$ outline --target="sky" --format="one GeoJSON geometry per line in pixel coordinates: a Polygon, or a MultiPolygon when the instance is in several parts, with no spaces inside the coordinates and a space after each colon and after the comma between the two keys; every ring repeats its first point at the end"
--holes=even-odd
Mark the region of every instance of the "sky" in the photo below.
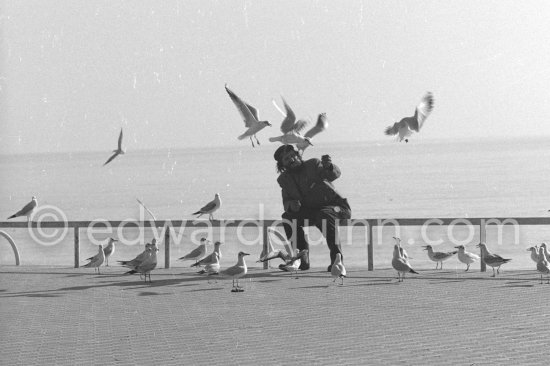
{"type": "Polygon", "coordinates": [[[392,141],[382,133],[386,126],[414,113],[414,109],[427,90],[434,94],[435,106],[422,131],[410,142],[434,139],[482,138],[550,135],[550,50],[549,33],[550,2],[517,0],[405,1],[322,1],[290,0],[234,1],[183,0],[143,1],[43,0],[35,1],[1,0],[0,11],[0,154],[93,151],[110,151],[115,148],[120,128],[124,130],[124,146],[126,150],[244,145],[251,142],[236,140],[244,131],[244,123],[224,89],[225,84],[274,125],[257,134],[261,142],[280,134],[279,128],[282,117],[271,103],[284,96],[298,117],[314,121],[319,113],[326,112],[330,126],[315,141],[348,142],[392,141]]]}

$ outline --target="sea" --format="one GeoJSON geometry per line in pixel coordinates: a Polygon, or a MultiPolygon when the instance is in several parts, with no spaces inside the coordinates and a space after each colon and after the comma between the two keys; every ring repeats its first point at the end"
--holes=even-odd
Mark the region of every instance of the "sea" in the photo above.
{"type": "MultiPolygon", "coordinates": [[[[220,194],[223,206],[213,215],[216,220],[249,220],[247,227],[233,226],[189,228],[173,227],[170,265],[189,272],[191,263],[176,260],[196,247],[201,237],[223,242],[221,267],[235,264],[238,251],[247,251],[249,267],[262,267],[256,262],[262,250],[260,230],[253,223],[263,219],[279,219],[283,209],[273,154],[276,146],[265,142],[255,148],[242,141],[231,146],[128,151],[103,167],[111,152],[38,153],[34,154],[0,155],[0,216],[5,220],[36,196],[39,203],[33,221],[150,221],[152,217],[137,200],[142,202],[157,220],[207,220],[208,216],[196,217],[193,213],[220,194]]],[[[462,223],[470,218],[548,217],[550,213],[550,141],[545,137],[519,138],[413,140],[408,143],[385,141],[318,143],[304,151],[304,159],[318,158],[327,153],[343,174],[334,183],[339,192],[349,200],[353,219],[455,218],[462,223]]],[[[390,268],[395,235],[400,237],[415,269],[434,269],[436,264],[429,260],[423,246],[430,243],[436,251],[452,251],[456,245],[465,245],[468,251],[478,253],[479,228],[471,225],[429,226],[400,226],[387,225],[374,229],[374,268],[390,268]]],[[[74,229],[1,228],[17,245],[22,265],[74,266],[74,229]]],[[[550,241],[550,227],[542,225],[523,226],[509,224],[488,226],[486,242],[491,251],[513,260],[501,269],[535,270],[526,248],[550,241]]],[[[116,261],[131,259],[143,250],[143,245],[155,238],[162,238],[164,228],[149,228],[92,226],[80,230],[80,265],[97,252],[99,244],[111,237],[119,239],[109,265],[117,266],[116,261]]],[[[358,268],[367,268],[367,240],[365,227],[341,227],[340,235],[346,266],[358,268]]],[[[319,231],[312,227],[308,231],[312,267],[324,267],[329,264],[328,249],[319,231]]],[[[14,254],[7,240],[0,237],[0,265],[14,265],[14,254]]],[[[444,263],[444,269],[461,272],[466,268],[454,257],[444,263]]],[[[165,243],[160,242],[159,267],[164,265],[165,243]]],[[[282,243],[273,238],[273,245],[282,247],[282,243]]],[[[479,264],[472,264],[472,270],[479,270],[479,264]]],[[[20,217],[12,221],[26,221],[20,217]]]]}

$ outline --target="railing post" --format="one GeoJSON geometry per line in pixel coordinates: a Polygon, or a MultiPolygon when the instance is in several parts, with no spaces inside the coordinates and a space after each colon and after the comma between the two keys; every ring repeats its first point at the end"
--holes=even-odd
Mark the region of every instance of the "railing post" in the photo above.
{"type": "MultiPolygon", "coordinates": [[[[267,254],[269,249],[268,248],[268,236],[267,225],[265,220],[263,220],[262,223],[262,236],[263,244],[262,242],[263,248],[263,252],[267,254]]],[[[263,270],[268,269],[269,265],[268,261],[264,261],[263,264],[263,270]]]]}
{"type": "Polygon", "coordinates": [[[80,247],[79,230],[79,226],[75,226],[74,229],[74,268],[79,268],[79,261],[80,263],[79,257],[80,247]]]}
{"type": "Polygon", "coordinates": [[[368,241],[367,245],[368,259],[368,271],[372,271],[374,270],[373,257],[373,225],[371,225],[371,221],[367,219],[367,235],[368,241]]]}
{"type": "MultiPolygon", "coordinates": [[[[486,243],[486,228],[485,219],[481,219],[480,222],[480,243],[486,243]]],[[[482,272],[486,272],[486,265],[482,258],[482,253],[480,248],[480,271],[482,272]]]]}
{"type": "Polygon", "coordinates": [[[165,232],[164,242],[165,250],[165,268],[170,268],[170,230],[171,226],[167,226],[165,232]]]}

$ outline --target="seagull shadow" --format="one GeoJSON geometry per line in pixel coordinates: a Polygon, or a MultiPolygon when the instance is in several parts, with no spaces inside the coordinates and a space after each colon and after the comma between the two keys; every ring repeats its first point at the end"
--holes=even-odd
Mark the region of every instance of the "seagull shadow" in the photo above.
{"type": "Polygon", "coordinates": [[[209,291],[213,291],[222,290],[225,288],[221,287],[213,287],[215,288],[210,288],[194,289],[187,291],[190,292],[196,292],[209,291]]]}
{"type": "Polygon", "coordinates": [[[163,293],[151,292],[147,292],[145,291],[140,293],[139,292],[138,296],[150,296],[167,295],[171,295],[173,294],[167,293],[163,293]]]}

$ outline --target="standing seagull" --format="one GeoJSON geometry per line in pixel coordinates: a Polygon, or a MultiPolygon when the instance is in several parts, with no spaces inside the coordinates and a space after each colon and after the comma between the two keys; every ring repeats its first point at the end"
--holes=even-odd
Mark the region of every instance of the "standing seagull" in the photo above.
{"type": "Polygon", "coordinates": [[[125,273],[128,274],[140,273],[140,277],[143,275],[145,279],[145,282],[147,282],[147,277],[149,277],[149,281],[151,284],[151,271],[156,268],[157,264],[157,253],[159,250],[156,245],[152,245],[147,248],[148,254],[143,261],[136,266],[130,271],[125,273]]]}
{"type": "Polygon", "coordinates": [[[100,244],[98,247],[98,253],[94,256],[87,259],[89,261],[88,263],[84,265],[84,267],[93,268],[94,268],[94,272],[95,272],[97,268],[97,273],[100,274],[100,270],[99,267],[104,263],[105,259],[105,255],[103,250],[103,246],[100,244]]]}
{"type": "Polygon", "coordinates": [[[401,254],[400,248],[398,245],[394,245],[393,255],[392,262],[392,266],[398,273],[398,282],[403,282],[406,273],[413,273],[417,274],[419,273],[412,269],[408,261],[401,254]]]}
{"type": "Polygon", "coordinates": [[[331,268],[331,274],[334,278],[333,282],[335,282],[337,278],[340,278],[342,282],[341,281],[341,285],[343,285],[344,277],[346,277],[346,270],[343,263],[341,259],[341,254],[337,253],[333,264],[331,268]]]}
{"type": "Polygon", "coordinates": [[[244,138],[249,137],[253,148],[254,144],[252,137],[256,139],[257,144],[260,145],[260,143],[255,134],[267,126],[271,126],[271,123],[268,121],[260,121],[257,109],[241,100],[235,93],[228,88],[226,83],[225,88],[231,99],[237,108],[243,119],[247,130],[242,135],[238,136],[238,140],[246,139],[244,138]]]}
{"type": "Polygon", "coordinates": [[[413,116],[404,118],[385,129],[385,135],[398,135],[397,140],[400,142],[404,140],[407,144],[408,140],[407,137],[411,135],[413,131],[419,132],[427,118],[433,109],[434,100],[432,95],[429,91],[423,98],[416,108],[413,116]]]}
{"type": "Polygon", "coordinates": [[[424,247],[426,251],[427,249],[429,258],[433,261],[436,262],[436,268],[434,269],[438,269],[439,262],[440,264],[441,262],[441,267],[440,269],[442,270],[443,261],[444,261],[450,258],[455,254],[457,253],[457,251],[449,252],[434,252],[432,246],[428,245],[424,247]]]}
{"type": "Polygon", "coordinates": [[[121,265],[129,268],[133,268],[137,266],[144,261],[144,260],[149,254],[149,248],[153,246],[155,246],[156,241],[153,238],[153,244],[149,243],[145,243],[145,248],[146,249],[133,259],[129,261],[118,261],[121,265]]]}
{"type": "Polygon", "coordinates": [[[21,216],[26,216],[27,218],[27,222],[29,222],[31,216],[37,205],[37,200],[35,196],[32,196],[32,198],[30,202],[26,204],[23,208],[14,214],[7,218],[8,220],[14,218],[21,216]]]}
{"type": "Polygon", "coordinates": [[[539,253],[537,265],[537,271],[541,273],[541,285],[543,282],[543,274],[547,274],[547,284],[550,284],[550,266],[548,261],[547,261],[545,256],[543,252],[543,248],[541,246],[539,253]]]}
{"type": "Polygon", "coordinates": [[[208,242],[209,242],[206,238],[202,238],[200,241],[200,245],[184,256],[177,259],[180,260],[194,260],[197,262],[196,263],[203,258],[206,254],[206,247],[208,242]]]}
{"type": "Polygon", "coordinates": [[[122,148],[123,131],[122,128],[121,129],[118,140],[118,147],[115,151],[114,149],[113,152],[114,154],[102,165],[104,166],[111,162],[114,158],[115,159],[118,155],[125,154],[125,152],[122,148]]]}
{"type": "Polygon", "coordinates": [[[531,252],[530,257],[535,263],[538,263],[539,259],[539,250],[537,246],[535,246],[527,249],[527,251],[529,251],[531,252]]]}
{"type": "Polygon", "coordinates": [[[241,251],[238,254],[238,259],[237,264],[226,269],[219,273],[224,276],[228,276],[232,277],[233,283],[233,287],[231,292],[243,292],[244,290],[239,285],[239,278],[243,277],[247,272],[247,267],[244,257],[250,254],[241,251]],[[236,281],[236,286],[235,284],[236,281]]]}
{"type": "Polygon", "coordinates": [[[413,259],[413,258],[409,256],[405,249],[401,247],[401,239],[398,237],[392,237],[395,239],[396,243],[399,247],[400,254],[404,259],[408,261],[408,260],[413,259]]]}
{"type": "Polygon", "coordinates": [[[473,253],[467,252],[465,251],[465,247],[462,245],[461,245],[454,247],[458,249],[458,257],[459,261],[467,265],[467,267],[465,271],[468,271],[471,263],[475,262],[477,260],[481,258],[477,255],[473,253]]]}
{"type": "Polygon", "coordinates": [[[550,261],[550,254],[548,250],[547,246],[548,245],[544,242],[540,244],[540,247],[543,248],[543,253],[547,261],[550,261]]]}
{"type": "Polygon", "coordinates": [[[212,253],[193,264],[192,263],[191,267],[198,266],[206,266],[210,264],[212,264],[218,261],[222,257],[220,249],[220,245],[224,244],[222,243],[218,241],[217,240],[214,244],[214,249],[212,253]]]}
{"type": "Polygon", "coordinates": [[[191,214],[194,215],[198,215],[197,218],[198,218],[203,214],[209,214],[209,220],[212,221],[214,220],[213,215],[214,212],[220,208],[222,203],[220,197],[219,193],[216,193],[215,196],[214,200],[211,201],[204,206],[199,210],[191,214]]]}
{"type": "Polygon", "coordinates": [[[495,271],[495,267],[497,267],[497,272],[498,274],[501,265],[511,261],[511,259],[506,259],[496,254],[492,254],[488,249],[485,243],[480,243],[476,246],[481,249],[481,257],[483,262],[487,265],[493,267],[493,276],[491,277],[496,277],[495,271]]]}
{"type": "Polygon", "coordinates": [[[109,241],[107,246],[103,249],[105,256],[106,266],[110,266],[108,264],[108,258],[115,253],[115,245],[114,243],[118,241],[118,240],[111,238],[109,238],[109,241]]]}

